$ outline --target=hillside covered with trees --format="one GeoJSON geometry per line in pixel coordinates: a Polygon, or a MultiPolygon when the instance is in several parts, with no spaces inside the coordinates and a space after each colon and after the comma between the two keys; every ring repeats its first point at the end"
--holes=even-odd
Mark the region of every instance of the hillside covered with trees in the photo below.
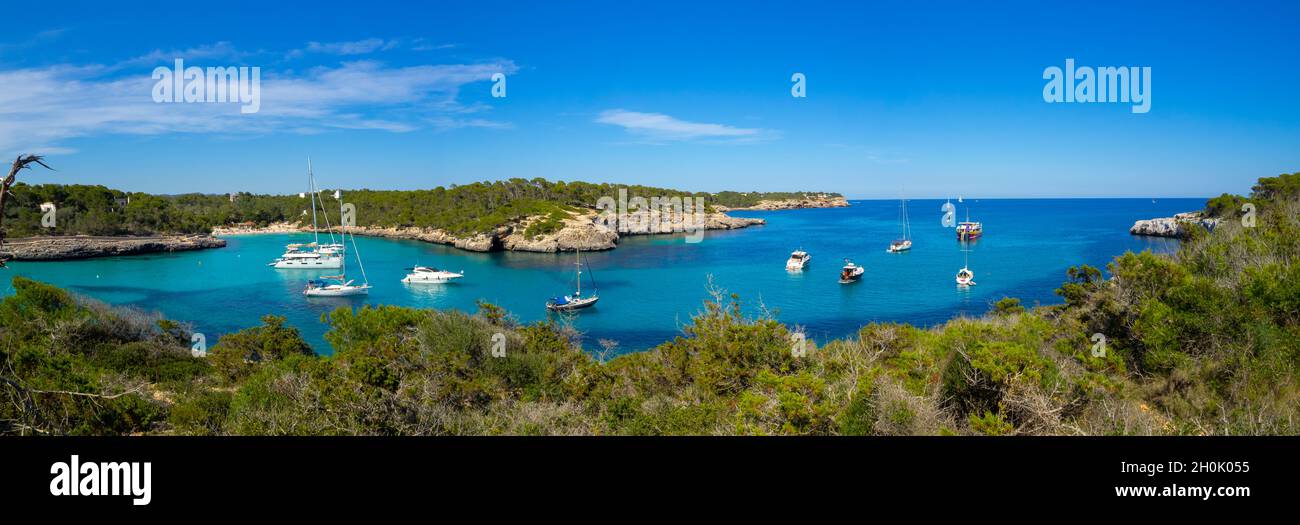
{"type": "Polygon", "coordinates": [[[333,356],[317,356],[282,318],[266,316],[262,325],[223,337],[206,357],[192,357],[185,326],[129,310],[110,308],[41,283],[15,277],[16,294],[0,303],[0,434],[568,434],[1113,435],[1296,434],[1300,429],[1300,173],[1261,180],[1249,200],[1259,208],[1255,227],[1231,220],[1189,238],[1173,256],[1129,252],[1110,262],[1107,274],[1087,266],[1071,268],[1058,292],[1066,303],[1027,310],[1010,297],[981,318],[959,318],[930,329],[887,323],[867,324],[854,336],[799,353],[792,351],[791,328],[773,319],[744,317],[737,298],[718,291],[676,338],[651,350],[609,358],[580,350],[576,334],[560,320],[522,325],[498,308],[484,303],[477,314],[386,306],[336,310],[325,319],[333,356]],[[507,336],[505,355],[490,354],[495,333],[507,336]]]}
{"type": "MultiPolygon", "coordinates": [[[[6,208],[4,223],[11,238],[39,235],[136,235],[210,232],[216,226],[250,223],[259,226],[280,222],[311,221],[302,214],[311,207],[308,200],[295,195],[258,195],[247,193],[228,195],[189,194],[166,196],[124,192],[100,186],[44,184],[36,185],[18,184],[13,188],[14,202],[6,208]],[[41,228],[41,203],[54,203],[58,208],[56,229],[41,228]]],[[[460,235],[487,232],[501,225],[528,216],[545,215],[576,208],[594,208],[600,197],[618,198],[620,189],[626,189],[629,196],[703,197],[707,206],[744,207],[769,199],[799,198],[816,192],[773,193],[751,192],[698,193],[636,185],[516,179],[410,191],[344,190],[344,200],[357,206],[357,224],[363,226],[436,228],[460,235]]],[[[331,190],[321,191],[322,203],[337,225],[339,205],[331,190]]]]}

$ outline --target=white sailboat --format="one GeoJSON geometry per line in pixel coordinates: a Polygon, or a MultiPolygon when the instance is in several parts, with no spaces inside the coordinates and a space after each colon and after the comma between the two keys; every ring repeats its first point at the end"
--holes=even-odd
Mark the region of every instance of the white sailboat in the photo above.
{"type": "MultiPolygon", "coordinates": [[[[595,305],[600,297],[594,293],[585,297],[582,294],[581,286],[582,264],[580,256],[580,250],[575,249],[576,258],[577,288],[575,294],[558,297],[554,297],[546,302],[546,309],[553,311],[568,311],[582,309],[595,305]]],[[[593,277],[593,287],[595,287],[594,275],[593,277]]]]}
{"type": "Polygon", "coordinates": [[[969,252],[969,248],[964,248],[963,251],[965,255],[963,268],[958,271],[955,278],[956,282],[959,286],[966,287],[978,284],[973,281],[974,273],[969,268],[969,260],[968,256],[969,252]]]}
{"type": "MultiPolygon", "coordinates": [[[[340,297],[366,295],[371,287],[368,282],[360,255],[355,242],[355,236],[343,228],[342,237],[345,242],[350,238],[352,245],[352,253],[356,256],[357,264],[362,276],[363,284],[356,285],[354,280],[349,280],[346,275],[346,263],[342,264],[340,274],[336,276],[325,276],[317,280],[309,280],[303,292],[307,297],[340,297]]],[[[340,211],[342,214],[342,203],[341,194],[336,192],[340,203],[340,211]]],[[[340,254],[339,258],[344,258],[340,254]]]]}
{"type": "Polygon", "coordinates": [[[343,267],[344,245],[334,242],[332,230],[329,225],[328,215],[321,202],[321,214],[325,219],[331,243],[322,245],[320,242],[316,210],[318,193],[316,188],[310,158],[308,161],[309,189],[311,193],[311,206],[314,240],[310,243],[291,244],[286,246],[286,253],[268,265],[278,269],[338,269],[343,267]]]}
{"type": "Polygon", "coordinates": [[[910,221],[907,213],[905,197],[901,202],[901,237],[892,241],[887,251],[891,253],[900,253],[910,250],[912,246],[912,242],[910,234],[910,221]]]}

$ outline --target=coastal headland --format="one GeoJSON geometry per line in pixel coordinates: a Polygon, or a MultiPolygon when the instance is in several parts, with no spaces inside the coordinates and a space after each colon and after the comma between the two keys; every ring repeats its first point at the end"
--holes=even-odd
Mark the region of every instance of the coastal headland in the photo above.
{"type": "Polygon", "coordinates": [[[1156,218],[1136,221],[1130,229],[1130,234],[1137,235],[1176,238],[1185,238],[1188,234],[1190,227],[1199,227],[1212,230],[1219,223],[1221,219],[1206,217],[1202,211],[1179,213],[1172,217],[1156,218]]]}
{"type": "MultiPolygon", "coordinates": [[[[490,231],[470,234],[456,234],[440,228],[405,226],[359,226],[348,229],[356,235],[419,241],[446,245],[469,251],[484,252],[495,251],[554,252],[575,250],[594,251],[614,249],[624,236],[678,234],[695,227],[704,230],[731,230],[766,224],[764,219],[729,216],[724,210],[776,210],[843,207],[850,205],[841,195],[818,194],[810,197],[764,200],[753,206],[736,209],[714,204],[713,211],[702,213],[695,223],[679,214],[664,213],[656,209],[647,211],[644,220],[630,221],[624,225],[602,222],[600,213],[593,209],[575,209],[549,215],[530,215],[503,223],[490,231]],[[553,228],[534,228],[549,221],[557,222],[553,228]]],[[[224,226],[212,229],[215,236],[279,233],[311,232],[311,226],[300,221],[275,223],[260,227],[249,225],[224,226]]],[[[321,231],[340,231],[338,225],[321,231]]]]}
{"type": "Polygon", "coordinates": [[[360,235],[431,242],[476,252],[499,251],[556,252],[570,250],[607,250],[615,248],[622,237],[632,235],[685,234],[691,243],[707,230],[729,230],[765,224],[764,219],[729,216],[727,210],[775,210],[849,205],[840,194],[821,192],[692,192],[643,186],[517,178],[419,190],[320,189],[314,199],[309,192],[293,195],[260,195],[252,193],[157,195],[85,185],[17,185],[17,194],[22,196],[5,225],[12,240],[11,257],[20,260],[55,260],[222,247],[226,242],[211,237],[254,234],[338,230],[346,208],[351,231],[360,235]],[[42,205],[59,210],[54,224],[44,224],[42,205]]]}
{"type": "Polygon", "coordinates": [[[50,261],[197,250],[223,247],[227,244],[225,240],[208,235],[167,235],[140,237],[128,236],[79,236],[53,236],[31,237],[6,240],[0,251],[0,257],[20,261],[50,261]]]}

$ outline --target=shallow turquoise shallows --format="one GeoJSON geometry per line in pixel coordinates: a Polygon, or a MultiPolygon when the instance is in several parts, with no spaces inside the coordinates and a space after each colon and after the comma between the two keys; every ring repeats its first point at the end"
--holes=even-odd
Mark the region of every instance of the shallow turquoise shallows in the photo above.
{"type": "MultiPolygon", "coordinates": [[[[1019,297],[1026,305],[1058,303],[1053,291],[1064,280],[1067,267],[1083,263],[1101,267],[1126,250],[1168,251],[1177,247],[1175,241],[1130,236],[1127,231],[1134,221],[1202,208],[1202,199],[1044,199],[1036,200],[970,200],[958,205],[958,219],[982,220],[986,235],[971,247],[969,263],[978,285],[962,291],[953,281],[964,255],[952,229],[941,226],[943,200],[908,201],[915,247],[907,254],[888,254],[885,249],[898,232],[898,201],[854,201],[850,208],[732,213],[767,219],[767,225],[726,232],[708,232],[702,242],[689,245],[682,236],[630,237],[612,251],[584,254],[602,298],[596,306],[576,314],[575,327],[584,333],[584,347],[596,348],[598,338],[618,341],[620,351],[648,349],[677,335],[706,298],[709,275],[717,286],[740,295],[750,313],[764,307],[780,321],[804,328],[811,339],[820,341],[852,334],[871,321],[898,321],[930,326],[960,315],[980,315],[1003,296],[1019,297]],[[838,273],[846,256],[867,269],[860,283],[838,285],[838,273]],[[790,274],[783,267],[791,251],[802,248],[813,256],[806,272],[790,274]]],[[[472,253],[431,244],[360,237],[357,241],[373,291],[362,298],[305,298],[301,292],[306,279],[329,272],[272,269],[266,265],[282,253],[285,244],[311,239],[307,234],[231,236],[227,248],[197,252],[54,262],[20,262],[1,272],[0,294],[13,294],[10,275],[21,275],[63,287],[112,304],[129,305],[189,322],[213,344],[221,334],[256,325],[267,312],[285,316],[320,353],[331,353],[320,316],[336,307],[381,304],[474,311],[479,298],[506,308],[524,322],[546,318],[545,300],[572,289],[574,254],[472,253]],[[466,272],[466,278],[449,285],[405,285],[399,281],[416,264],[466,272]]]]}

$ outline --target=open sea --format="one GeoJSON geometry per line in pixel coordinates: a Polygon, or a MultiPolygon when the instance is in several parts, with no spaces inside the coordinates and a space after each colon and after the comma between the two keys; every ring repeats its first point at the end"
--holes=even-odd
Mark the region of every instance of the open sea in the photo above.
{"type": "MultiPolygon", "coordinates": [[[[1054,294],[1069,266],[1084,263],[1100,267],[1127,250],[1174,251],[1178,241],[1128,235],[1132,222],[1203,208],[1205,199],[984,199],[957,204],[957,220],[983,221],[985,234],[965,254],[952,229],[941,226],[943,200],[909,200],[914,246],[910,253],[888,254],[885,249],[899,231],[899,202],[883,200],[853,201],[849,208],[730,213],[739,216],[766,218],[767,225],[731,231],[707,231],[702,242],[691,244],[682,236],[626,236],[616,250],[582,254],[591,272],[584,274],[584,295],[593,276],[600,296],[599,304],[574,315],[574,326],[584,334],[584,347],[596,349],[599,338],[617,341],[619,352],[648,349],[677,335],[708,297],[707,282],[740,296],[748,312],[766,311],[784,323],[801,326],[816,342],[852,334],[871,321],[894,321],[933,326],[960,315],[980,316],[1003,296],[1019,297],[1026,306],[1061,302],[1054,294]],[[836,282],[846,257],[867,269],[862,281],[847,286],[836,282]],[[789,274],[783,265],[793,250],[802,248],[813,256],[807,271],[789,274]],[[966,255],[978,285],[962,289],[953,280],[966,255]]],[[[284,315],[321,354],[333,353],[323,337],[322,315],[336,308],[378,304],[475,311],[479,299],[503,306],[523,323],[546,318],[545,300],[572,291],[574,254],[474,253],[427,243],[360,237],[356,240],[372,289],[370,295],[356,298],[308,298],[300,294],[306,280],[331,271],[279,270],[268,267],[288,243],[310,241],[311,234],[229,236],[227,248],[193,252],[50,262],[15,262],[0,272],[0,294],[12,295],[11,275],[23,275],[116,305],[128,305],[191,323],[211,347],[223,334],[259,324],[262,314],[284,315]],[[467,277],[447,285],[405,285],[399,281],[416,264],[464,272],[467,277]]],[[[349,277],[359,277],[350,261],[349,277]]]]}

